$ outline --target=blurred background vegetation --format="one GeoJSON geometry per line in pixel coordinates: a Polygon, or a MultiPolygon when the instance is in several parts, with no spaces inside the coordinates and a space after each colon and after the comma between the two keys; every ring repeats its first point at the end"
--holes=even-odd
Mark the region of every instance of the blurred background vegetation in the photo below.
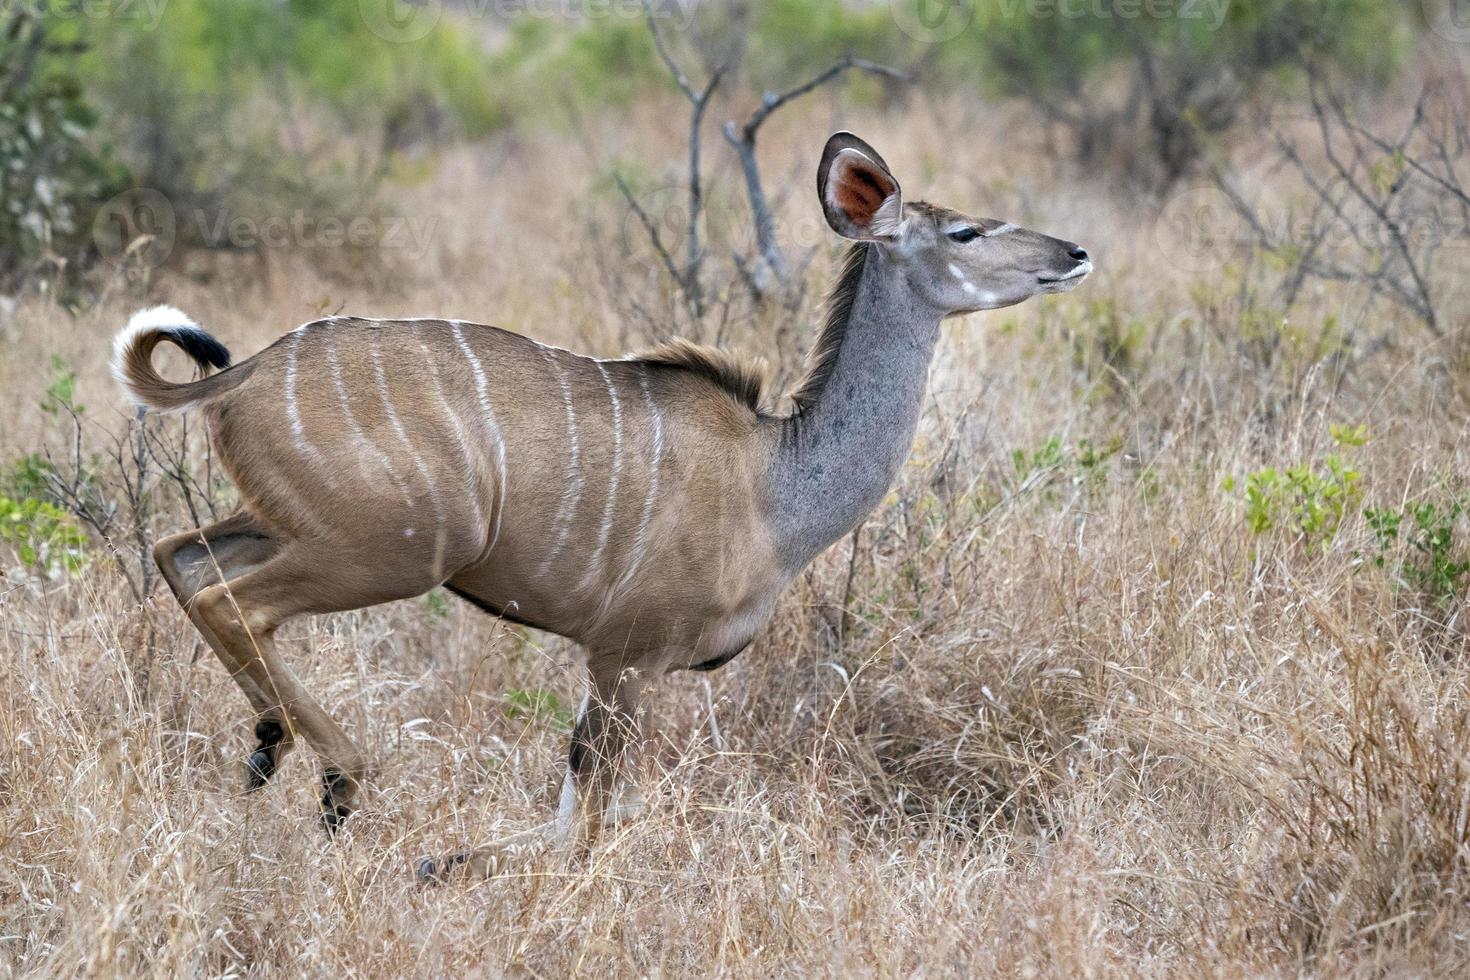
{"type": "MultiPolygon", "coordinates": [[[[582,114],[633,102],[642,92],[670,84],[636,4],[564,4],[551,9],[475,0],[411,7],[398,0],[165,0],[82,4],[81,0],[21,0],[0,12],[0,293],[56,288],[70,304],[85,302],[87,275],[99,255],[93,228],[103,203],[130,186],[158,190],[176,209],[226,213],[326,213],[369,210],[385,185],[415,180],[445,144],[539,127],[574,127],[582,114]]],[[[691,73],[725,69],[724,91],[788,89],[849,54],[909,72],[917,84],[908,89],[854,73],[844,82],[856,100],[907,98],[910,91],[1026,101],[1058,131],[1062,155],[1089,171],[1106,170],[1134,190],[1160,191],[1196,170],[1212,142],[1243,123],[1248,106],[1301,92],[1304,65],[1341,73],[1357,87],[1381,86],[1410,62],[1435,5],[1354,0],[1119,0],[1023,0],[1002,4],[893,2],[810,3],[803,0],[666,1],[654,6],[655,19],[691,73]]],[[[221,247],[196,226],[178,228],[181,245],[221,247]]]]}

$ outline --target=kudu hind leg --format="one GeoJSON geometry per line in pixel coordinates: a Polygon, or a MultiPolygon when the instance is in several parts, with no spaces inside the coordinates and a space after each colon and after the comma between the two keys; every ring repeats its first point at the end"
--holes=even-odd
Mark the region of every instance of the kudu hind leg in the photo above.
{"type": "Polygon", "coordinates": [[[282,545],[245,512],[208,526],[168,537],[154,547],[154,558],[167,584],[202,636],[250,702],[258,717],[253,730],[259,743],[247,761],[247,789],[260,789],[278,768],[286,753],[294,746],[294,735],[274,700],[265,694],[247,669],[195,609],[194,599],[207,587],[238,578],[268,561],[278,553],[282,545]]]}
{"type": "Polygon", "coordinates": [[[276,629],[286,620],[301,613],[317,611],[325,600],[326,608],[352,608],[345,597],[336,603],[322,598],[330,583],[316,582],[288,548],[242,577],[204,589],[193,603],[198,616],[228,650],[269,703],[273,717],[279,717],[287,737],[300,733],[324,761],[322,819],[326,829],[334,832],[352,811],[352,803],[366,775],[366,761],[357,746],[308,692],[278,654],[275,638],[276,629]]]}

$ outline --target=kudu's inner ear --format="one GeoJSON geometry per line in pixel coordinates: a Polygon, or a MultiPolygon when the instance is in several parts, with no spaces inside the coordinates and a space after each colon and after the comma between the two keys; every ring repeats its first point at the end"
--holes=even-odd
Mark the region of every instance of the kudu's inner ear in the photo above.
{"type": "Polygon", "coordinates": [[[822,205],[829,224],[840,236],[856,240],[891,240],[898,235],[902,221],[901,191],[898,183],[878,156],[853,146],[845,146],[834,151],[829,142],[829,152],[825,155],[825,166],[819,175],[822,205]]]}

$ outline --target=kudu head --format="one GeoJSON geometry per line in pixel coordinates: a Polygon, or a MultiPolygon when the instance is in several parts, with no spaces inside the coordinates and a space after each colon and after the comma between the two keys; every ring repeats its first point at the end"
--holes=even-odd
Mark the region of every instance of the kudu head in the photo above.
{"type": "Polygon", "coordinates": [[[1087,252],[1081,246],[994,219],[976,217],[923,202],[904,204],[899,184],[879,154],[861,139],[844,131],[828,139],[818,171],[818,192],[828,223],[843,238],[876,243],[901,271],[916,297],[945,316],[1011,306],[1037,294],[1064,292],[1078,285],[1093,268],[1087,252]]]}

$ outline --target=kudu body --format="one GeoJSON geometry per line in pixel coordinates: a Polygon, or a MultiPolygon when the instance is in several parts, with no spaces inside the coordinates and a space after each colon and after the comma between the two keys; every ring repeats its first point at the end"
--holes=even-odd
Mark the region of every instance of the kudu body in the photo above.
{"type": "MultiPolygon", "coordinates": [[[[590,841],[607,815],[618,761],[633,736],[642,686],[655,673],[719,667],[747,645],[769,616],[782,590],[811,559],[858,524],[887,493],[912,444],[942,318],[1070,288],[1092,269],[1085,252],[1069,242],[921,203],[905,205],[886,163],[858,138],[841,132],[828,141],[819,169],[818,195],[833,230],[854,241],[831,297],[827,320],[789,414],[766,414],[757,375],[720,353],[678,344],[617,361],[583,357],[500,329],[452,320],[385,321],[335,317],[306,324],[244,362],[193,383],[167,383],[150,364],[156,343],[172,341],[202,366],[227,367],[226,350],[175,309],[140,312],[117,339],[116,372],[136,401],[162,410],[201,408],[217,455],[240,490],[242,510],[218,524],[172,536],[156,546],[156,559],[173,592],[254,705],[260,744],[248,762],[250,784],[262,785],[300,734],[325,760],[323,818],[330,830],[344,820],[368,768],[364,755],[300,685],[275,648],[274,631],[290,617],[346,610],[418,595],[442,585],[500,617],[570,637],[585,648],[593,688],[574,727],[559,833],[590,841]]],[[[421,865],[426,878],[460,865],[485,874],[516,841],[421,865]]]]}

